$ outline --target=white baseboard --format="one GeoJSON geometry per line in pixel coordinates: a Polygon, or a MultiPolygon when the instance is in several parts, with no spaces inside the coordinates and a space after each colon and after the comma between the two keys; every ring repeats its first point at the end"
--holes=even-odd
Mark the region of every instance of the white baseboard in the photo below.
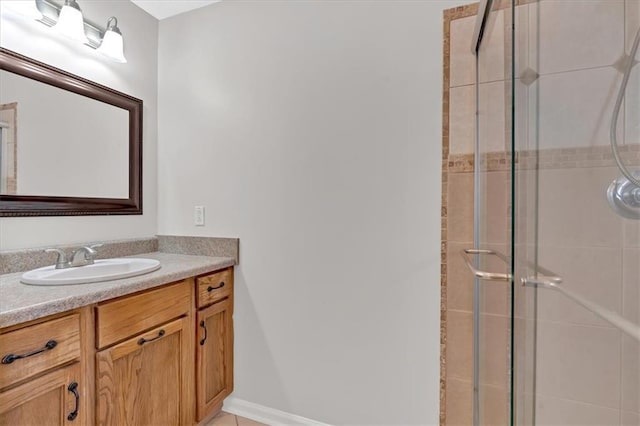
{"type": "Polygon", "coordinates": [[[270,426],[330,426],[330,425],[300,416],[250,402],[236,398],[230,397],[224,400],[223,411],[259,422],[264,423],[270,426]]]}

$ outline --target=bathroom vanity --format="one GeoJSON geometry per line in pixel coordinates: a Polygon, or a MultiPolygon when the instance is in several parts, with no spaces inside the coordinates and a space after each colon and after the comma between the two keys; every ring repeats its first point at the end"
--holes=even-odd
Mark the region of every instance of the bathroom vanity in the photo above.
{"type": "Polygon", "coordinates": [[[233,389],[233,259],[160,253],[152,253],[146,256],[159,259],[163,268],[147,275],[100,283],[52,287],[29,286],[19,283],[20,274],[1,275],[3,300],[0,306],[0,424],[101,425],[147,424],[152,425],[190,425],[205,422],[220,411],[223,400],[233,389]]]}

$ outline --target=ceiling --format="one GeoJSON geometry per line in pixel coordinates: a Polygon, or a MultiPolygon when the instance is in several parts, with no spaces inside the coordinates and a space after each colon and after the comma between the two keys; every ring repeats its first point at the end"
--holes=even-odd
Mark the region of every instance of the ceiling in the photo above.
{"type": "Polygon", "coordinates": [[[159,20],[163,19],[182,13],[209,5],[222,0],[130,0],[135,4],[159,20]]]}

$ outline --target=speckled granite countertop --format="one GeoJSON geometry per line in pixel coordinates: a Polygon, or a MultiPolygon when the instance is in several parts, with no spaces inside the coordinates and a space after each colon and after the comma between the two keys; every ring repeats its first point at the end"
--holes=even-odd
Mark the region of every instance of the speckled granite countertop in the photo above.
{"type": "Polygon", "coordinates": [[[87,284],[55,286],[41,286],[25,285],[19,281],[23,272],[0,275],[0,328],[36,319],[125,295],[234,265],[236,259],[229,257],[213,257],[155,252],[130,256],[160,260],[161,266],[159,270],[140,276],[123,279],[87,284]]]}

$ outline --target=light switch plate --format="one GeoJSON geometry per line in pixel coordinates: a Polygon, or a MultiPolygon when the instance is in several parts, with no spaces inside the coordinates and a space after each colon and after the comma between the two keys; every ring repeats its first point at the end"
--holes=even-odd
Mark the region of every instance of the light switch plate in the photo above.
{"type": "Polygon", "coordinates": [[[195,206],[194,211],[194,224],[197,226],[204,226],[205,222],[205,217],[204,206],[195,206]]]}

